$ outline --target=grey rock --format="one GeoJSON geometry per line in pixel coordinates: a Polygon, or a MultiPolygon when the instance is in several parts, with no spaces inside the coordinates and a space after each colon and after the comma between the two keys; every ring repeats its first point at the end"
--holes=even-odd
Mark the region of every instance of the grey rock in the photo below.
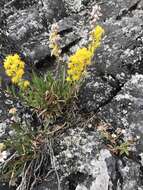
{"type": "Polygon", "coordinates": [[[138,163],[134,162],[131,160],[124,159],[124,161],[123,162],[119,161],[118,164],[118,168],[122,179],[122,183],[123,182],[121,186],[118,186],[122,188],[120,189],[126,190],[124,189],[130,190],[137,189],[135,190],[141,189],[143,188],[142,177],[142,172],[140,168],[142,166],[138,163]],[[124,164],[125,162],[125,166],[124,164]]]}
{"type": "MultiPolygon", "coordinates": [[[[94,66],[89,67],[89,75],[82,87],[79,96],[80,100],[79,104],[82,109],[88,112],[92,111],[96,113],[103,121],[112,126],[114,130],[121,128],[125,130],[123,137],[124,141],[135,139],[137,140],[131,148],[134,153],[131,157],[131,159],[115,159],[115,166],[111,165],[108,169],[108,172],[111,177],[112,183],[107,184],[109,189],[125,190],[136,189],[143,189],[142,178],[142,145],[143,147],[142,138],[142,87],[142,78],[143,74],[142,65],[142,46],[143,42],[142,23],[143,12],[141,7],[142,1],[127,1],[116,3],[109,1],[107,3],[103,3],[102,7],[105,12],[106,16],[105,22],[102,22],[106,32],[101,48],[97,51],[93,60],[94,66]]],[[[95,181],[92,182],[93,186],[95,188],[95,181]]]]}
{"type": "MultiPolygon", "coordinates": [[[[55,166],[58,172],[60,180],[60,186],[61,190],[68,190],[72,189],[81,190],[96,190],[94,189],[103,190],[123,190],[127,189],[128,190],[133,189],[137,190],[143,188],[142,179],[142,174],[141,163],[131,159],[125,158],[120,158],[112,155],[109,150],[105,149],[102,144],[103,142],[100,136],[95,128],[91,131],[86,129],[77,128],[75,129],[69,129],[66,134],[62,134],[56,141],[56,147],[53,147],[53,151],[59,149],[58,154],[56,153],[54,157],[55,162],[55,166]]],[[[49,190],[54,190],[58,189],[57,186],[57,178],[52,172],[52,175],[49,175],[48,179],[51,183],[45,182],[37,187],[37,189],[42,190],[48,189],[49,190]]]]}
{"type": "MultiPolygon", "coordinates": [[[[99,170],[100,172],[98,174],[98,176],[97,176],[95,181],[93,181],[91,186],[90,189],[91,190],[97,189],[98,190],[108,190],[109,185],[109,181],[110,177],[108,173],[108,170],[107,165],[105,160],[111,157],[111,155],[109,151],[101,150],[98,160],[99,160],[99,170]]],[[[97,165],[98,165],[98,164],[94,164],[97,165]]]]}
{"type": "Polygon", "coordinates": [[[136,151],[142,152],[143,141],[142,140],[143,134],[142,127],[143,119],[142,121],[143,116],[142,107],[142,103],[143,95],[142,97],[143,92],[142,91],[143,79],[143,75],[140,75],[136,74],[124,85],[119,93],[106,105],[101,108],[100,109],[99,116],[108,123],[109,123],[115,128],[122,128],[126,130],[126,137],[124,138],[135,138],[135,137],[139,138],[139,140],[137,146],[136,151]]]}
{"type": "Polygon", "coordinates": [[[119,19],[124,16],[127,15],[129,15],[131,10],[134,9],[136,9],[137,6],[139,6],[140,0],[127,0],[123,1],[117,0],[116,2],[111,0],[109,0],[109,1],[105,3],[101,0],[99,4],[101,5],[102,10],[103,14],[103,18],[106,20],[110,19],[114,19],[118,18],[119,19]]]}
{"type": "Polygon", "coordinates": [[[87,188],[86,187],[82,185],[78,185],[76,188],[76,190],[87,190],[87,188]]]}
{"type": "Polygon", "coordinates": [[[4,57],[9,54],[14,52],[21,53],[25,60],[27,65],[36,64],[39,70],[42,65],[50,65],[54,64],[54,58],[51,58],[51,53],[49,47],[49,31],[53,22],[58,22],[60,28],[60,32],[62,37],[62,42],[61,46],[63,49],[63,51],[68,51],[70,47],[74,46],[81,38],[81,31],[82,25],[79,21],[80,16],[76,15],[70,17],[66,17],[65,9],[62,0],[50,1],[45,0],[43,1],[30,1],[30,3],[24,0],[19,3],[15,0],[14,2],[10,1],[5,4],[1,10],[1,14],[2,24],[0,25],[1,31],[5,34],[4,42],[1,42],[2,46],[6,48],[2,51],[3,58],[4,57]],[[9,51],[8,50],[6,42],[8,37],[13,43],[9,51]],[[17,47],[15,50],[15,46],[17,47]]]}
{"type": "Polygon", "coordinates": [[[97,53],[94,60],[96,63],[97,72],[102,75],[104,73],[109,74],[115,77],[121,84],[125,82],[129,79],[131,75],[137,72],[140,73],[142,72],[141,61],[142,63],[142,34],[142,22],[143,12],[141,11],[142,12],[135,11],[134,16],[130,18],[126,17],[125,17],[120,21],[113,22],[109,20],[104,23],[108,24],[105,27],[105,31],[107,31],[107,37],[106,35],[103,43],[102,50],[97,51],[97,53]],[[105,52],[103,56],[101,56],[101,52],[105,52]]]}
{"type": "Polygon", "coordinates": [[[86,4],[93,2],[90,0],[64,0],[65,5],[66,9],[68,15],[72,15],[73,13],[77,13],[86,8],[85,5],[88,5],[86,4]]]}
{"type": "MultiPolygon", "coordinates": [[[[126,15],[121,18],[123,19],[116,19],[112,17],[103,22],[103,26],[105,30],[105,36],[102,42],[101,48],[100,48],[95,52],[95,56],[93,59],[93,65],[89,70],[89,78],[86,80],[81,89],[80,98],[80,104],[82,109],[88,111],[97,111],[99,107],[107,103],[111,98],[115,96],[122,86],[136,73],[143,74],[142,64],[143,56],[142,58],[143,52],[142,48],[143,42],[142,22],[143,16],[143,11],[137,9],[132,11],[132,16],[130,17],[126,15]]],[[[115,11],[113,15],[118,15],[115,11]]]]}
{"type": "MultiPolygon", "coordinates": [[[[85,130],[81,128],[77,128],[75,129],[69,129],[66,134],[63,134],[56,139],[55,140],[55,147],[52,148],[55,150],[59,150],[58,153],[54,157],[55,162],[55,166],[59,174],[60,179],[61,183],[61,189],[63,190],[67,189],[76,188],[80,183],[84,183],[84,185],[89,187],[90,186],[92,182],[92,178],[96,179],[98,175],[97,186],[100,182],[101,183],[100,179],[107,175],[108,177],[108,175],[105,171],[107,171],[107,167],[105,161],[105,159],[110,157],[112,155],[106,150],[102,150],[100,154],[98,147],[102,145],[102,140],[97,139],[100,138],[96,130],[91,132],[90,130],[85,130]],[[102,172],[104,169],[104,174],[102,172]],[[62,142],[61,140],[62,137],[62,142]],[[99,159],[98,157],[99,154],[99,159]]],[[[55,184],[58,180],[50,180],[52,176],[49,176],[49,180],[52,181],[49,185],[47,182],[46,188],[51,190],[55,188],[55,184]]],[[[43,185],[38,187],[38,189],[42,189],[43,185]]]]}
{"type": "Polygon", "coordinates": [[[1,9],[2,13],[1,12],[3,21],[2,28],[5,32],[7,36],[13,40],[19,49],[22,49],[23,54],[29,59],[31,63],[36,62],[40,60],[43,60],[46,56],[50,55],[50,53],[48,45],[48,39],[49,27],[51,23],[57,21],[65,16],[65,11],[63,2],[58,0],[52,1],[53,0],[33,1],[27,1],[23,0],[19,2],[20,1],[14,0],[16,1],[10,1],[6,3],[3,5],[3,9],[1,9]]]}
{"type": "Polygon", "coordinates": [[[82,86],[80,90],[79,97],[80,100],[79,105],[82,110],[90,112],[91,111],[96,111],[110,100],[118,92],[120,88],[119,83],[115,78],[110,75],[101,77],[99,76],[97,76],[95,68],[91,68],[89,73],[82,86]]]}
{"type": "Polygon", "coordinates": [[[1,64],[3,60],[7,54],[12,54],[18,52],[16,53],[20,53],[20,48],[15,44],[14,40],[13,40],[9,37],[6,35],[4,31],[0,30],[0,62],[1,64]]]}

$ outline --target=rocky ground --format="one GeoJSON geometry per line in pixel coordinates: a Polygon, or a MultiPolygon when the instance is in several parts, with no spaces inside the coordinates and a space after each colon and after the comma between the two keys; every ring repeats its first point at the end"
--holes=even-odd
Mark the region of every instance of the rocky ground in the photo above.
{"type": "MultiPolygon", "coordinates": [[[[84,0],[31,0],[19,0],[0,0],[0,75],[3,79],[0,91],[0,139],[4,138],[7,132],[9,132],[7,121],[9,116],[7,111],[14,106],[19,110],[20,115],[25,121],[29,120],[33,122],[35,118],[32,118],[30,110],[14,99],[3,92],[3,88],[8,81],[5,75],[1,64],[5,56],[11,53],[17,52],[21,55],[27,64],[27,72],[26,77],[29,77],[29,71],[31,67],[41,71],[45,68],[50,69],[51,64],[54,64],[54,60],[50,55],[48,40],[50,26],[55,21],[59,23],[62,42],[63,53],[73,53],[78,46],[86,45],[87,41],[87,34],[89,30],[89,14],[93,5],[96,3],[101,6],[102,16],[98,23],[105,29],[105,35],[101,46],[94,56],[93,63],[88,70],[88,74],[80,90],[79,96],[77,104],[79,108],[77,119],[73,128],[67,129],[62,133],[55,137],[53,147],[55,164],[58,172],[61,184],[61,190],[143,190],[143,126],[143,45],[143,0],[110,0],[106,1],[100,0],[96,1],[84,0]],[[107,140],[102,137],[99,128],[103,130],[106,125],[110,126],[108,130],[111,135],[117,135],[118,131],[122,131],[122,142],[129,140],[134,142],[129,152],[129,156],[113,154],[113,149],[109,148],[107,140]]],[[[56,173],[53,171],[48,175],[48,180],[41,183],[35,190],[54,190],[58,189],[56,173]]],[[[0,189],[7,189],[1,183],[0,189]]]]}

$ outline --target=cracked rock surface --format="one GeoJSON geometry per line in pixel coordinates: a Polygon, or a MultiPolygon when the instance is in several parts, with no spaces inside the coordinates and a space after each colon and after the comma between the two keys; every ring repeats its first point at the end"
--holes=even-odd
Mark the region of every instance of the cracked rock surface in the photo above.
{"type": "Polygon", "coordinates": [[[133,75],[131,79],[127,82],[112,100],[106,105],[102,107],[98,113],[102,118],[106,120],[106,122],[111,124],[116,128],[120,127],[126,130],[126,136],[130,135],[130,138],[137,136],[139,139],[136,150],[139,154],[142,152],[143,140],[143,130],[142,126],[143,120],[143,109],[142,111],[143,103],[143,94],[142,90],[143,80],[143,75],[139,74],[135,74],[137,75],[133,75]]]}
{"type": "MultiPolygon", "coordinates": [[[[100,4],[103,15],[98,23],[105,29],[105,35],[101,46],[96,52],[91,65],[88,70],[88,74],[80,90],[78,104],[80,109],[85,115],[92,114],[112,127],[111,133],[114,133],[117,129],[124,130],[123,141],[136,139],[129,156],[114,155],[109,148],[98,130],[96,120],[87,120],[81,128],[80,121],[72,128],[67,130],[54,139],[53,147],[55,164],[60,177],[61,190],[143,190],[143,125],[143,34],[143,0],[110,0],[106,1],[100,0],[96,2],[100,4]]],[[[89,12],[96,1],[84,0],[53,0],[33,1],[23,0],[19,1],[1,0],[0,3],[0,76],[7,82],[2,66],[2,62],[5,56],[11,53],[19,53],[26,63],[36,65],[40,71],[44,66],[50,63],[54,64],[54,59],[50,57],[50,53],[48,45],[48,39],[50,26],[55,20],[59,23],[62,42],[63,53],[72,53],[80,46],[87,44],[87,36],[89,29],[89,12]]],[[[29,112],[19,101],[12,98],[4,93],[1,85],[0,94],[0,138],[6,138],[6,132],[10,132],[7,124],[9,116],[8,112],[10,108],[15,107],[19,110],[20,117],[27,122],[27,118],[33,121],[29,112]]],[[[57,177],[54,171],[48,175],[48,181],[43,182],[34,189],[36,190],[58,190],[57,177]]],[[[0,189],[7,189],[0,185],[0,189]]]]}

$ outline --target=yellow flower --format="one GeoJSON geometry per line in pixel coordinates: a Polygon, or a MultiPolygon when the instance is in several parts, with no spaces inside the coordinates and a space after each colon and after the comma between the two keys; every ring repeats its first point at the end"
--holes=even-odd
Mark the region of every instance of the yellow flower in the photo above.
{"type": "Polygon", "coordinates": [[[18,63],[18,67],[22,69],[26,68],[25,67],[25,63],[23,61],[19,61],[18,63]]]}
{"type": "Polygon", "coordinates": [[[87,65],[89,65],[91,61],[92,55],[90,51],[87,48],[83,47],[85,48],[81,48],[77,50],[75,54],[70,56],[69,59],[67,74],[68,74],[67,81],[79,81],[82,76],[83,75],[85,70],[86,70],[87,65]]]}
{"type": "Polygon", "coordinates": [[[91,43],[89,43],[88,48],[89,50],[92,54],[93,55],[96,49],[100,46],[102,37],[105,32],[103,28],[101,26],[97,25],[91,32],[90,34],[91,38],[91,43]]]}
{"type": "Polygon", "coordinates": [[[71,82],[72,81],[70,77],[67,77],[66,80],[67,82],[71,82]]]}
{"type": "Polygon", "coordinates": [[[27,80],[21,80],[18,84],[18,85],[22,90],[26,90],[30,85],[30,82],[27,80]]]}
{"type": "Polygon", "coordinates": [[[24,73],[24,70],[23,69],[19,69],[16,74],[17,78],[21,79],[24,73]]]}
{"type": "Polygon", "coordinates": [[[4,66],[6,74],[11,78],[12,83],[17,84],[20,82],[21,82],[22,78],[24,74],[25,63],[23,62],[18,54],[13,54],[15,55],[9,55],[5,58],[4,62],[4,66]]]}
{"type": "Polygon", "coordinates": [[[7,68],[6,73],[9,77],[13,76],[13,70],[9,69],[8,70],[7,68]]]}
{"type": "Polygon", "coordinates": [[[91,32],[91,34],[92,38],[98,40],[99,38],[100,40],[105,31],[104,30],[101,26],[97,25],[91,32]]]}
{"type": "Polygon", "coordinates": [[[16,76],[11,78],[12,83],[17,84],[19,82],[19,78],[16,76]]]}
{"type": "Polygon", "coordinates": [[[10,68],[10,62],[7,60],[9,59],[5,60],[4,65],[4,67],[6,70],[10,68]]]}
{"type": "Polygon", "coordinates": [[[75,54],[71,55],[69,58],[69,60],[67,74],[68,75],[66,80],[69,82],[73,82],[78,81],[82,78],[83,75],[85,75],[87,67],[91,62],[91,60],[93,56],[96,49],[97,48],[100,46],[102,36],[104,33],[104,29],[98,25],[92,30],[90,36],[91,34],[91,41],[88,46],[88,48],[81,48],[76,51],[75,54]]]}
{"type": "Polygon", "coordinates": [[[20,60],[20,58],[18,54],[17,53],[13,55],[12,59],[15,60],[20,60]]]}
{"type": "Polygon", "coordinates": [[[72,80],[75,81],[79,81],[80,77],[80,75],[76,74],[72,76],[72,80]]]}
{"type": "Polygon", "coordinates": [[[30,86],[30,82],[27,80],[25,80],[23,84],[24,89],[26,89],[30,86]]]}

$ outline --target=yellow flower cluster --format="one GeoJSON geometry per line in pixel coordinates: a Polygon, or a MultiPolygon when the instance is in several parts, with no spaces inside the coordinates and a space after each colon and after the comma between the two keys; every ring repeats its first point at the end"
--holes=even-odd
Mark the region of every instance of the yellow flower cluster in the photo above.
{"type": "Polygon", "coordinates": [[[91,56],[92,58],[91,52],[86,48],[80,48],[82,49],[78,49],[74,55],[70,56],[68,66],[67,75],[68,73],[67,81],[78,81],[81,77],[83,73],[86,69],[87,65],[89,65],[91,61],[91,56]]]}
{"type": "Polygon", "coordinates": [[[30,86],[30,82],[27,80],[23,80],[23,79],[18,83],[20,84],[18,84],[20,88],[24,90],[28,88],[30,86]]]}
{"type": "Polygon", "coordinates": [[[91,40],[88,46],[88,48],[81,48],[77,50],[75,54],[69,57],[69,60],[67,74],[67,81],[70,82],[75,82],[80,80],[83,75],[86,71],[87,66],[91,63],[91,60],[93,56],[96,49],[97,48],[100,46],[102,36],[104,33],[104,29],[100,26],[98,25],[92,30],[90,34],[91,40]]]}
{"type": "Polygon", "coordinates": [[[51,50],[51,55],[53,55],[57,58],[59,58],[62,50],[61,49],[60,44],[61,38],[59,34],[58,35],[59,29],[58,23],[57,25],[56,23],[52,25],[50,34],[49,39],[49,46],[51,50]]]}
{"type": "Polygon", "coordinates": [[[12,83],[17,85],[21,87],[22,89],[26,89],[30,84],[29,81],[25,80],[22,79],[23,75],[24,75],[25,63],[23,62],[18,54],[13,54],[15,55],[9,55],[5,58],[4,62],[4,66],[6,74],[11,78],[12,83]]]}
{"type": "Polygon", "coordinates": [[[98,25],[91,31],[90,35],[91,39],[91,43],[90,41],[88,48],[90,52],[92,52],[93,55],[95,51],[98,47],[100,47],[102,37],[104,33],[104,29],[100,26],[98,25]]]}

